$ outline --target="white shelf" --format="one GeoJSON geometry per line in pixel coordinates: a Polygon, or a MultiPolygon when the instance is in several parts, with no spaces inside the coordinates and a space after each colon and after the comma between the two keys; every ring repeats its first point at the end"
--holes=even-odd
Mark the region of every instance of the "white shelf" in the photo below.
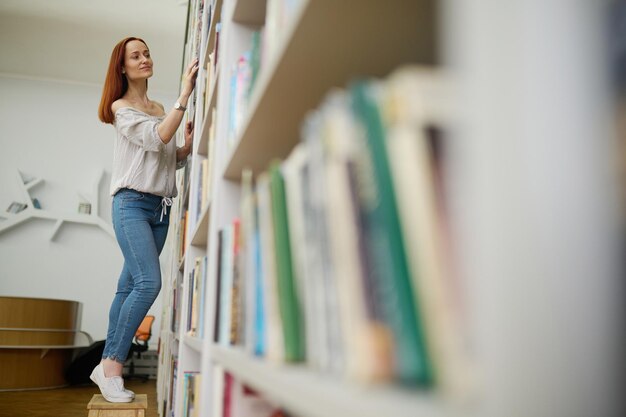
{"type": "Polygon", "coordinates": [[[210,209],[210,202],[203,210],[200,216],[190,237],[190,244],[196,246],[206,246],[207,242],[209,217],[210,209]]]}
{"type": "Polygon", "coordinates": [[[284,406],[289,412],[302,417],[352,416],[367,417],[393,416],[398,417],[439,417],[456,415],[451,408],[447,411],[441,400],[430,394],[416,390],[394,386],[369,386],[352,383],[309,369],[302,365],[286,365],[269,363],[262,359],[251,357],[240,349],[215,346],[210,347],[211,360],[265,396],[284,406]]]}
{"type": "Polygon", "coordinates": [[[273,158],[285,158],[299,139],[300,127],[306,112],[316,107],[331,87],[344,87],[356,76],[384,76],[401,64],[409,62],[431,63],[435,61],[434,42],[434,16],[432,1],[398,0],[381,1],[377,0],[303,0],[274,54],[262,67],[248,107],[248,114],[242,125],[241,133],[229,157],[224,177],[238,180],[245,166],[257,173],[266,169],[273,158]]]}
{"type": "Polygon", "coordinates": [[[54,241],[64,223],[72,223],[96,226],[100,228],[112,237],[115,238],[114,230],[110,224],[104,221],[98,214],[99,201],[98,196],[101,181],[104,176],[104,171],[101,171],[94,182],[91,199],[86,198],[80,192],[79,194],[82,198],[89,201],[92,205],[92,214],[74,213],[57,213],[42,209],[37,209],[33,207],[33,203],[30,194],[30,190],[36,186],[45,183],[45,180],[41,178],[35,178],[24,182],[22,174],[18,170],[16,177],[21,190],[23,203],[27,204],[27,208],[17,213],[0,213],[0,218],[6,219],[0,222],[0,234],[21,224],[32,219],[55,220],[55,225],[49,236],[50,241],[54,241]]]}
{"type": "Polygon", "coordinates": [[[196,337],[190,336],[186,334],[185,334],[182,339],[184,344],[188,346],[195,351],[199,353],[202,353],[203,347],[203,340],[196,337]]]}
{"type": "Polygon", "coordinates": [[[27,221],[34,219],[52,220],[56,221],[55,227],[50,235],[50,240],[54,240],[59,232],[61,226],[65,223],[72,223],[95,226],[99,227],[112,237],[114,238],[115,236],[112,226],[96,215],[82,214],[64,214],[54,213],[44,210],[29,207],[16,214],[4,213],[1,216],[7,219],[0,223],[0,233],[4,232],[17,226],[27,221]]]}
{"type": "Polygon", "coordinates": [[[38,178],[24,184],[24,187],[28,190],[29,190],[44,182],[44,180],[40,178],[38,178]]]}

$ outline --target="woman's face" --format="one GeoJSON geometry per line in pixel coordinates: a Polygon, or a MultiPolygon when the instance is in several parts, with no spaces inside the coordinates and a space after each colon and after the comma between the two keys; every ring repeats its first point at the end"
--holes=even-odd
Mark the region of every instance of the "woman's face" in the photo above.
{"type": "Polygon", "coordinates": [[[145,79],[150,78],[153,74],[153,64],[148,47],[143,42],[136,40],[132,40],[127,43],[125,47],[125,56],[123,68],[123,71],[129,80],[145,79]]]}

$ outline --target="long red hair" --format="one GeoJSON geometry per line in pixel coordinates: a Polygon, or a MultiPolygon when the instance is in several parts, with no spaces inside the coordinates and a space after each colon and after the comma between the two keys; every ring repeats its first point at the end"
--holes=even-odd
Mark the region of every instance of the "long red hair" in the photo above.
{"type": "Polygon", "coordinates": [[[126,77],[122,72],[122,68],[124,64],[125,52],[125,48],[127,43],[134,40],[140,41],[147,46],[146,42],[142,39],[135,37],[127,37],[119,42],[114,48],[111,55],[98,112],[99,119],[104,123],[112,124],[114,120],[114,115],[111,109],[112,103],[123,96],[126,92],[128,88],[128,82],[126,77]]]}

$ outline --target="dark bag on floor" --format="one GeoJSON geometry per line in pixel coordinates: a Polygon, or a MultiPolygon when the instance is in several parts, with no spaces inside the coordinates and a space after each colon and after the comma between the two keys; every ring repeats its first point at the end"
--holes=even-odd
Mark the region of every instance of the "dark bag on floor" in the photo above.
{"type": "Polygon", "coordinates": [[[67,368],[65,372],[65,378],[68,384],[75,385],[90,383],[91,381],[89,377],[92,371],[100,362],[104,351],[105,340],[95,342],[88,347],[81,350],[67,368]]]}

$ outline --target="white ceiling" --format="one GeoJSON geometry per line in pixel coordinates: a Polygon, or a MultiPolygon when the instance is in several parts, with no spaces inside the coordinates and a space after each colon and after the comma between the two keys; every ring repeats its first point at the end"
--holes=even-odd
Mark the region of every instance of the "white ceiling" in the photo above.
{"type": "Polygon", "coordinates": [[[144,39],[150,48],[154,61],[154,75],[150,83],[150,90],[159,92],[177,94],[179,85],[187,10],[187,0],[0,0],[0,74],[63,80],[102,85],[112,49],[118,41],[128,36],[136,36],[144,39]]]}

